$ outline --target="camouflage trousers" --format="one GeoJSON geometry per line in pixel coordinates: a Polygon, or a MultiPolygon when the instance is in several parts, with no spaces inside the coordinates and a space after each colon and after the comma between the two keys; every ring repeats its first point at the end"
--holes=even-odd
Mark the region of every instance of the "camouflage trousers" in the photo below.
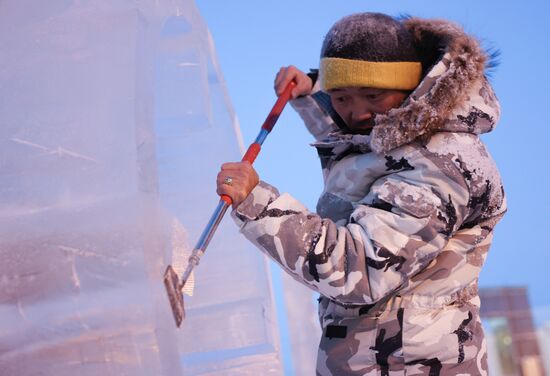
{"type": "Polygon", "coordinates": [[[327,376],[360,375],[376,376],[417,375],[435,376],[460,375],[488,375],[487,366],[486,346],[479,316],[479,305],[474,300],[438,307],[420,307],[396,296],[386,303],[360,307],[346,308],[323,297],[320,301],[320,313],[323,332],[317,359],[317,375],[327,376]]]}

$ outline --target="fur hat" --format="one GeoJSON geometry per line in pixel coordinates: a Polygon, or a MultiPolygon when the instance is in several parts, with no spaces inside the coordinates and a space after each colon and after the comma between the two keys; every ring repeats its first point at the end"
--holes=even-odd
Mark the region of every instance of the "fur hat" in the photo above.
{"type": "Polygon", "coordinates": [[[370,87],[386,89],[411,90],[415,88],[420,81],[422,73],[422,66],[415,47],[413,37],[409,30],[399,21],[387,15],[379,13],[358,13],[343,18],[332,26],[324,40],[321,52],[320,77],[323,90],[328,90],[340,87],[370,87]]]}

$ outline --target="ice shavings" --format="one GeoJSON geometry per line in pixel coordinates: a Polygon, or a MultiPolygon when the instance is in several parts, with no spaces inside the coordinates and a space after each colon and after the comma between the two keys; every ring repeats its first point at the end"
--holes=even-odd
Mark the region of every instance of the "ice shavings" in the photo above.
{"type": "MultiPolygon", "coordinates": [[[[173,217],[171,227],[171,235],[172,257],[172,266],[177,275],[181,277],[188,265],[192,250],[189,246],[187,240],[187,232],[181,223],[175,218],[173,217]]],[[[182,291],[189,296],[193,296],[195,284],[194,270],[185,283],[182,291]]]]}

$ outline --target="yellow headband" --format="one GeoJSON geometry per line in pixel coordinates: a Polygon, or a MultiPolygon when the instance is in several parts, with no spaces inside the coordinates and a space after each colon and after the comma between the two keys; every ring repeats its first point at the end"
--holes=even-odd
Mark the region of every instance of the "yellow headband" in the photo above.
{"type": "Polygon", "coordinates": [[[407,90],[412,90],[418,85],[421,79],[422,70],[421,63],[417,62],[374,62],[359,60],[336,58],[321,58],[320,74],[322,89],[326,91],[334,88],[351,87],[368,87],[384,89],[407,90]]]}

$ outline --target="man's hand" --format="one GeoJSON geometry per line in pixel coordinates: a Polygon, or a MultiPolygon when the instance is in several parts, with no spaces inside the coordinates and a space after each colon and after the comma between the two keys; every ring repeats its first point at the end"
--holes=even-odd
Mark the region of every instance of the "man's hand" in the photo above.
{"type": "Polygon", "coordinates": [[[217,193],[220,195],[224,194],[230,196],[233,202],[232,207],[235,209],[239,204],[243,202],[250,193],[259,182],[259,177],[255,170],[249,162],[245,161],[244,162],[226,163],[221,166],[221,170],[218,174],[217,179],[217,193]]]}
{"type": "Polygon", "coordinates": [[[307,76],[304,72],[291,65],[287,67],[282,67],[277,74],[275,79],[274,86],[275,91],[278,97],[281,95],[288,84],[293,80],[296,82],[296,87],[292,91],[291,95],[291,99],[294,99],[300,96],[303,96],[311,94],[313,84],[311,78],[307,76]]]}

